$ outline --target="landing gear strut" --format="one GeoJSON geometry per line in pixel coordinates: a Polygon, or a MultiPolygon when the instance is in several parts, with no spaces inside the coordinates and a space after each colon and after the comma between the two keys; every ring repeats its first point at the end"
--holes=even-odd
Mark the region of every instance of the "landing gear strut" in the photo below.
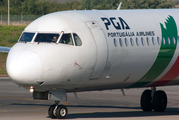
{"type": "Polygon", "coordinates": [[[165,92],[160,90],[158,91],[157,92],[155,87],[152,87],[152,90],[145,90],[142,94],[140,104],[141,102],[141,107],[143,111],[152,111],[154,109],[155,112],[161,112],[165,111],[167,104],[167,96],[165,92]]]}
{"type": "Polygon", "coordinates": [[[53,119],[54,118],[65,119],[68,113],[68,111],[65,105],[59,105],[59,101],[55,101],[55,104],[54,104],[50,106],[48,111],[49,117],[53,119]]]}

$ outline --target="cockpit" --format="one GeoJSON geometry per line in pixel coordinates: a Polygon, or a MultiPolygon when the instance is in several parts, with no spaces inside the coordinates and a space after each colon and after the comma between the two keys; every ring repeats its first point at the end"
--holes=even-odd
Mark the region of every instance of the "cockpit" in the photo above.
{"type": "Polygon", "coordinates": [[[82,44],[82,42],[79,36],[75,33],[63,33],[65,32],[57,33],[35,33],[27,32],[23,32],[18,42],[21,43],[28,43],[26,42],[35,43],[33,42],[38,43],[57,43],[69,45],[76,46],[81,46],[82,44]]]}

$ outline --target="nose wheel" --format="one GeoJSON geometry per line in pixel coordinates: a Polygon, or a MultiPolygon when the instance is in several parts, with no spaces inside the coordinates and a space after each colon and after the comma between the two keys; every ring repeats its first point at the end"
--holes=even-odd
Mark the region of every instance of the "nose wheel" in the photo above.
{"type": "Polygon", "coordinates": [[[56,111],[56,117],[60,119],[62,119],[66,118],[68,111],[66,107],[67,106],[61,105],[59,105],[56,111]]]}
{"type": "Polygon", "coordinates": [[[64,105],[58,105],[59,102],[55,102],[57,103],[50,106],[48,111],[49,117],[53,119],[56,118],[61,119],[65,119],[68,113],[68,110],[66,106],[64,105]]]}
{"type": "Polygon", "coordinates": [[[49,108],[48,113],[50,118],[57,118],[56,115],[56,105],[54,104],[55,105],[51,105],[49,108]]]}

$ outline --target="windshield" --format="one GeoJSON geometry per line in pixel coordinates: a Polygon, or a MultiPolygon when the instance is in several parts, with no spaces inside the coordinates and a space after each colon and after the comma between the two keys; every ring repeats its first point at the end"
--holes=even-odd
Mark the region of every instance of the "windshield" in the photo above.
{"type": "Polygon", "coordinates": [[[64,44],[73,45],[73,40],[71,34],[70,33],[68,34],[63,34],[63,35],[60,40],[60,43],[64,44]]]}
{"type": "Polygon", "coordinates": [[[21,37],[19,41],[22,42],[31,42],[32,41],[33,37],[35,34],[36,33],[32,33],[24,32],[21,37]]]}
{"type": "Polygon", "coordinates": [[[59,34],[55,34],[51,33],[53,34],[49,33],[38,33],[35,39],[35,42],[45,42],[52,43],[50,42],[55,43],[56,43],[59,37],[59,34]]]}
{"type": "Polygon", "coordinates": [[[73,35],[76,47],[77,46],[81,46],[82,45],[82,41],[81,40],[77,34],[73,33],[73,35]]]}

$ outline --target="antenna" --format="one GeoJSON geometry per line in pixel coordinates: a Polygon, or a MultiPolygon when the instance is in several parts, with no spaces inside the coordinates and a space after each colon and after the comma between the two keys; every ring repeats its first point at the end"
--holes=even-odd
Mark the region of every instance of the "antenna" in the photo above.
{"type": "Polygon", "coordinates": [[[121,1],[117,9],[119,11],[121,7],[122,3],[121,1]]]}

